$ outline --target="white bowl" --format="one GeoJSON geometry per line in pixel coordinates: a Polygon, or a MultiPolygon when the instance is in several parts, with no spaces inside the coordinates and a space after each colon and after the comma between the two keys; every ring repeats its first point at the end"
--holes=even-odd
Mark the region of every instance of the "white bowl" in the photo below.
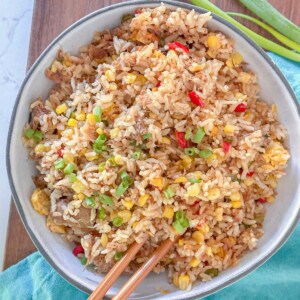
{"type": "MultiPolygon", "coordinates": [[[[296,98],[286,80],[278,69],[263,50],[241,32],[225,21],[216,16],[209,23],[209,27],[221,31],[236,41],[236,49],[243,54],[244,59],[258,76],[261,89],[260,95],[266,102],[277,104],[280,121],[287,127],[289,136],[287,145],[291,153],[286,175],[279,183],[277,199],[274,204],[268,205],[264,226],[265,234],[259,241],[257,249],[245,255],[237,266],[228,269],[208,283],[196,283],[191,291],[179,291],[167,282],[166,274],[150,274],[132,295],[130,299],[189,299],[202,297],[225,287],[241,278],[259,266],[274,254],[285,242],[293,230],[299,218],[300,205],[299,188],[300,145],[299,106],[296,98]],[[167,295],[162,295],[157,288],[163,288],[172,291],[167,295]]],[[[34,163],[27,159],[28,154],[21,141],[22,130],[29,117],[29,104],[39,96],[46,97],[52,84],[44,75],[44,71],[55,57],[57,50],[61,47],[75,54],[79,47],[90,42],[95,31],[116,27],[119,23],[122,15],[133,12],[137,7],[153,7],[159,5],[160,1],[133,1],[115,5],[98,10],[75,23],[56,38],[39,57],[28,73],[19,92],[11,119],[7,150],[7,168],[13,197],[24,224],[35,245],[47,260],[66,280],[87,293],[91,292],[104,276],[84,270],[78,259],[72,255],[72,246],[62,241],[59,235],[51,233],[46,227],[45,218],[34,211],[29,200],[34,187],[31,176],[36,173],[34,163]]],[[[171,1],[164,1],[169,8],[181,7],[195,10],[201,13],[206,11],[187,4],[171,1]]],[[[129,276],[122,276],[108,292],[109,297],[115,294],[129,276]]]]}

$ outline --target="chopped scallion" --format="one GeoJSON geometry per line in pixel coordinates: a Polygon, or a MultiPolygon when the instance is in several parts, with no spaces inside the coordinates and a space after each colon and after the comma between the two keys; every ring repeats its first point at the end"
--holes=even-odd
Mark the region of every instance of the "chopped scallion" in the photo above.
{"type": "Polygon", "coordinates": [[[99,211],[99,215],[98,213],[99,219],[104,220],[106,215],[106,212],[104,208],[101,208],[99,211]]]}
{"type": "Polygon", "coordinates": [[[73,163],[68,163],[66,167],[64,169],[64,173],[70,175],[73,171],[75,167],[75,164],[73,163]]]}
{"type": "Polygon", "coordinates": [[[144,133],[142,137],[143,139],[144,140],[148,140],[151,136],[152,138],[152,133],[145,133],[145,135],[144,133]]]}
{"type": "Polygon", "coordinates": [[[137,151],[133,153],[132,156],[133,159],[138,160],[140,158],[141,152],[142,151],[137,151]]]}
{"type": "Polygon", "coordinates": [[[205,150],[201,150],[199,153],[199,156],[202,158],[207,158],[211,156],[212,154],[211,150],[207,149],[203,149],[205,150]]]}
{"type": "Polygon", "coordinates": [[[197,144],[201,143],[201,142],[205,135],[205,133],[204,129],[200,127],[197,131],[193,138],[193,142],[197,143],[197,144]]]}
{"type": "Polygon", "coordinates": [[[32,137],[35,142],[38,143],[41,141],[43,137],[43,133],[40,131],[36,130],[33,135],[32,137]]]}
{"type": "Polygon", "coordinates": [[[107,139],[106,135],[104,134],[100,134],[95,141],[94,144],[99,145],[99,146],[104,144],[107,139]]]}
{"type": "Polygon", "coordinates": [[[192,148],[186,148],[184,149],[184,153],[189,156],[194,156],[197,152],[198,154],[198,149],[194,147],[190,147],[192,148]]]}
{"type": "Polygon", "coordinates": [[[112,222],[113,222],[113,225],[118,227],[122,225],[123,223],[123,218],[119,216],[118,216],[114,218],[112,222]]]}
{"type": "Polygon", "coordinates": [[[102,120],[102,123],[106,126],[110,125],[109,124],[108,120],[102,120]]]}
{"type": "Polygon", "coordinates": [[[86,265],[87,263],[87,259],[84,255],[81,259],[80,257],[80,261],[82,265],[86,265]]]}
{"type": "Polygon", "coordinates": [[[94,152],[96,152],[98,154],[102,153],[103,151],[107,149],[107,146],[103,145],[98,145],[94,144],[93,147],[94,152]]]}
{"type": "Polygon", "coordinates": [[[25,130],[24,135],[27,139],[33,138],[32,137],[35,131],[33,129],[29,128],[25,130]]]}
{"type": "Polygon", "coordinates": [[[95,202],[94,197],[87,197],[86,196],[85,201],[86,206],[91,207],[95,206],[95,202]]]}
{"type": "Polygon", "coordinates": [[[95,118],[96,122],[100,122],[101,120],[102,113],[102,109],[98,106],[96,106],[93,110],[94,120],[95,118]]]}
{"type": "Polygon", "coordinates": [[[199,183],[201,180],[197,178],[189,178],[188,181],[194,183],[199,183]]]}
{"type": "Polygon", "coordinates": [[[185,228],[184,228],[178,220],[177,219],[174,223],[173,221],[173,226],[176,231],[178,234],[182,234],[183,233],[185,228]]]}
{"type": "Polygon", "coordinates": [[[118,166],[118,164],[116,162],[114,157],[110,157],[110,159],[109,157],[107,161],[111,164],[109,165],[116,167],[114,166],[118,166]]]}
{"type": "Polygon", "coordinates": [[[99,201],[103,203],[103,204],[107,204],[111,205],[113,204],[113,200],[111,196],[108,196],[104,194],[100,194],[99,197],[99,201]]]}
{"type": "Polygon", "coordinates": [[[76,174],[72,173],[69,175],[69,181],[70,183],[74,183],[77,179],[77,178],[76,174]]]}
{"type": "Polygon", "coordinates": [[[118,261],[119,260],[123,257],[124,253],[122,252],[116,252],[114,257],[116,261],[117,260],[118,261]]]}
{"type": "Polygon", "coordinates": [[[54,166],[56,170],[61,169],[63,169],[65,167],[65,163],[63,158],[59,158],[54,162],[54,166]]]}
{"type": "Polygon", "coordinates": [[[105,168],[106,162],[101,162],[99,165],[99,170],[98,168],[99,172],[103,172],[105,168]]]}
{"type": "Polygon", "coordinates": [[[184,137],[185,137],[186,140],[190,140],[192,137],[192,132],[190,128],[188,128],[186,132],[184,137]]]}
{"type": "Polygon", "coordinates": [[[164,194],[166,198],[172,198],[174,196],[174,192],[171,187],[168,187],[167,189],[163,191],[164,194]]]}

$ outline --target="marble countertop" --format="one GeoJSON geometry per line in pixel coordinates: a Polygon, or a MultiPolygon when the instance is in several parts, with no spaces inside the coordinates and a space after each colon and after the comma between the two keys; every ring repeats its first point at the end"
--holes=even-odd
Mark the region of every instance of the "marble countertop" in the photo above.
{"type": "Polygon", "coordinates": [[[1,94],[0,101],[1,106],[0,113],[0,139],[2,142],[0,149],[0,180],[1,202],[2,204],[0,212],[0,271],[2,271],[8,219],[11,195],[10,189],[7,177],[5,157],[7,135],[11,113],[18,90],[25,76],[29,43],[33,6],[34,0],[2,0],[0,3],[0,35],[1,39],[0,48],[0,90],[1,94]]]}

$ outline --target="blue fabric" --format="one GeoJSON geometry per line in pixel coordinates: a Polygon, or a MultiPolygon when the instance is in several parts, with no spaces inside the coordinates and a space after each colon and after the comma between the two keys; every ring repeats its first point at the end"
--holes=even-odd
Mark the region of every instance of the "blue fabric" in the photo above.
{"type": "MultiPolygon", "coordinates": [[[[234,284],[204,299],[208,300],[227,300],[254,299],[258,300],[279,299],[291,300],[300,299],[300,226],[299,223],[296,229],[288,241],[268,262],[246,277],[234,284]]],[[[64,280],[44,259],[38,252],[36,252],[0,274],[0,300],[34,300],[38,299],[47,300],[53,299],[76,300],[82,300],[87,299],[87,295],[74,287],[64,280]]],[[[284,74],[297,95],[298,100],[300,100],[300,64],[289,61],[270,52],[271,59],[277,64],[284,74]]]]}

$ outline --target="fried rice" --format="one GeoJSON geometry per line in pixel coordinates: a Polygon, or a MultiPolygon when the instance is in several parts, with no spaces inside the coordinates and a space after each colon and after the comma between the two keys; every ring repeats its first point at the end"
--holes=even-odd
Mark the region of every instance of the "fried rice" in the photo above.
{"type": "Polygon", "coordinates": [[[44,74],[55,83],[46,100],[40,98],[31,104],[31,119],[24,129],[23,141],[40,174],[33,178],[36,186],[30,201],[37,212],[46,216],[46,223],[50,230],[61,235],[64,240],[75,243],[74,254],[87,266],[98,272],[107,272],[122,256],[134,241],[140,242],[146,233],[151,236],[126,271],[131,272],[143,264],[164,240],[179,238],[169,252],[155,268],[154,272],[167,271],[170,282],[181,289],[190,289],[196,280],[209,281],[223,270],[236,265],[244,254],[256,247],[258,239],[263,235],[263,222],[267,204],[275,200],[278,180],[283,176],[289,154],[284,144],[287,130],[278,122],[276,105],[270,106],[260,98],[257,78],[234,47],[234,41],[220,32],[211,31],[206,23],[211,19],[210,13],[200,14],[180,8],[173,12],[162,5],[153,9],[143,8],[123,17],[119,27],[95,33],[91,43],[80,48],[77,57],[61,50],[44,74]]]}

